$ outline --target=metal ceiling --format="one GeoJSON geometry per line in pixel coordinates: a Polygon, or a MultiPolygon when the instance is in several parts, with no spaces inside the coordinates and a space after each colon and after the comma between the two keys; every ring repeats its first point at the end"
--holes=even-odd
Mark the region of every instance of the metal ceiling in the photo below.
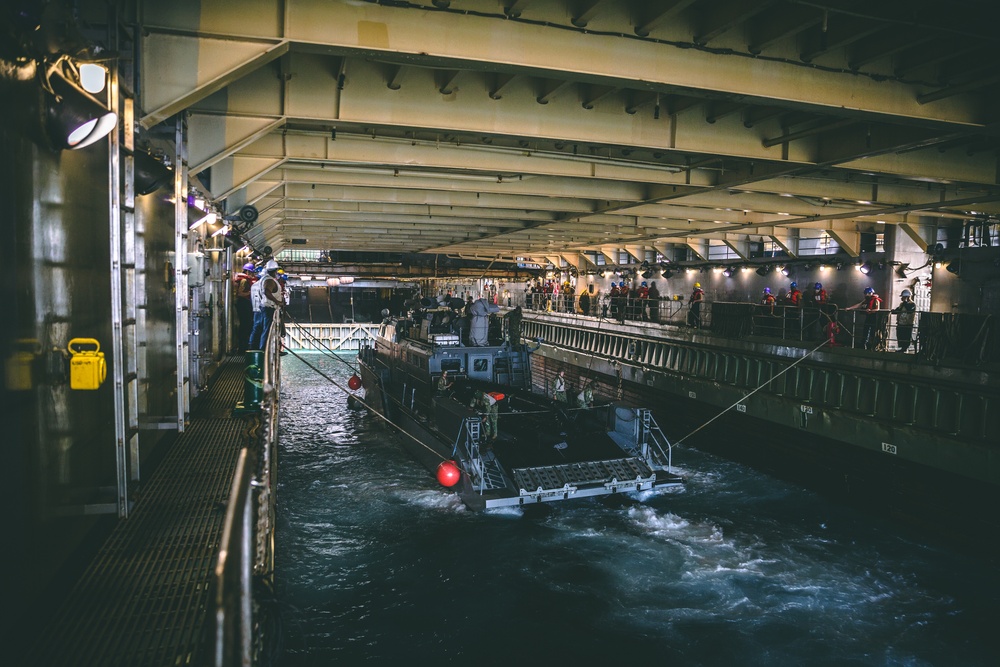
{"type": "Polygon", "coordinates": [[[229,210],[253,203],[262,214],[249,236],[257,247],[447,253],[483,257],[561,258],[583,267],[583,252],[644,254],[681,245],[707,257],[709,245],[724,244],[742,257],[750,240],[770,240],[794,256],[802,239],[828,237],[856,256],[861,233],[894,223],[925,249],[942,222],[1000,214],[1000,74],[995,1],[774,0],[753,2],[706,0],[431,0],[367,2],[359,0],[203,0],[140,3],[141,123],[148,128],[186,112],[190,142],[189,164],[229,210]]]}

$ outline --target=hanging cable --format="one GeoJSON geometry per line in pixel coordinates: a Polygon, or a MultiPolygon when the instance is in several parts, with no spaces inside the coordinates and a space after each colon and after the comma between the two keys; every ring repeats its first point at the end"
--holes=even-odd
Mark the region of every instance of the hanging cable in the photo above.
{"type": "Polygon", "coordinates": [[[419,445],[432,453],[443,461],[449,460],[408,432],[401,426],[397,424],[364,401],[352,392],[327,375],[322,370],[305,360],[305,358],[293,350],[288,350],[291,354],[312,370],[349,396],[353,396],[357,401],[371,412],[388,424],[411,439],[419,445]]]}
{"type": "Polygon", "coordinates": [[[731,410],[751,396],[765,387],[782,375],[806,359],[822,347],[828,344],[828,341],[824,341],[808,352],[802,357],[791,364],[786,368],[737,401],[679,440],[674,443],[675,446],[680,444],[713,422],[727,412],[731,410]]]}
{"type": "Polygon", "coordinates": [[[306,333],[311,339],[326,350],[331,356],[349,367],[353,373],[358,374],[359,372],[358,368],[352,365],[335,352],[336,351],[326,345],[326,343],[317,337],[302,324],[289,314],[285,312],[284,317],[286,317],[302,331],[306,333]]]}

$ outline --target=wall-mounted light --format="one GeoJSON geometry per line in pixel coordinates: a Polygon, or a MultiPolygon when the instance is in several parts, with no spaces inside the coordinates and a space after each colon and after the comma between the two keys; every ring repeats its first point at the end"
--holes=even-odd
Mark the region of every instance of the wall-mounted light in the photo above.
{"type": "Polygon", "coordinates": [[[788,266],[782,266],[778,269],[782,275],[786,277],[790,275],[790,270],[788,266]]]}
{"type": "Polygon", "coordinates": [[[65,56],[38,71],[42,98],[40,108],[48,138],[56,150],[68,149],[76,150],[90,145],[109,134],[117,126],[117,115],[109,110],[81,87],[79,72],[71,60],[65,56]]]}
{"type": "Polygon", "coordinates": [[[956,260],[948,263],[945,267],[946,271],[958,276],[960,275],[961,267],[960,260],[956,260]]]}
{"type": "Polygon", "coordinates": [[[861,272],[864,275],[869,275],[872,269],[872,265],[868,262],[865,262],[856,266],[857,270],[861,272]]]}
{"type": "Polygon", "coordinates": [[[137,195],[148,195],[166,185],[172,180],[172,170],[162,162],[143,150],[137,150],[134,155],[134,187],[137,195]]]}
{"type": "Polygon", "coordinates": [[[724,268],[722,272],[724,276],[728,278],[733,276],[734,272],[735,272],[735,268],[731,266],[728,266],[724,268]]]}
{"type": "Polygon", "coordinates": [[[763,277],[766,276],[771,272],[772,268],[770,265],[764,265],[755,270],[758,275],[763,277]]]}

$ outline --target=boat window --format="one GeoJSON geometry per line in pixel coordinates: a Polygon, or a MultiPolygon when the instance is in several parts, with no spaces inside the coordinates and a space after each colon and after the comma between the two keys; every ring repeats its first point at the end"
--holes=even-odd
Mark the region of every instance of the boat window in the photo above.
{"type": "Polygon", "coordinates": [[[473,360],[473,370],[476,372],[489,372],[489,358],[477,358],[473,360]]]}

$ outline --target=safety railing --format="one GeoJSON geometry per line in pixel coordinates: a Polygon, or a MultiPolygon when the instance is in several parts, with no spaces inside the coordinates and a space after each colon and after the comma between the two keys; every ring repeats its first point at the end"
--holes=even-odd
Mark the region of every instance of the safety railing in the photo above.
{"type": "Polygon", "coordinates": [[[571,299],[548,298],[546,294],[518,293],[511,296],[511,302],[531,312],[551,313],[576,318],[590,318],[623,324],[638,323],[668,325],[709,330],[713,333],[733,338],[744,338],[751,335],[805,343],[829,340],[830,346],[918,354],[927,337],[920,335],[921,316],[933,314],[916,312],[911,315],[908,324],[905,316],[885,310],[869,314],[864,311],[840,309],[832,304],[819,307],[805,307],[724,302],[703,302],[697,311],[692,311],[690,303],[683,300],[668,299],[652,300],[619,297],[618,304],[604,296],[597,298],[598,309],[580,307],[578,294],[571,299]]]}
{"type": "Polygon", "coordinates": [[[379,324],[327,324],[287,323],[285,327],[284,343],[287,349],[298,351],[358,351],[374,340],[378,330],[379,324]]]}
{"type": "Polygon", "coordinates": [[[253,583],[256,579],[269,580],[274,572],[274,547],[273,538],[275,518],[276,460],[278,405],[277,401],[280,376],[281,312],[275,314],[264,352],[263,391],[260,414],[248,431],[245,445],[240,452],[227,505],[220,548],[215,568],[212,618],[214,643],[213,662],[216,667],[248,666],[257,663],[257,657],[262,649],[260,633],[255,628],[261,624],[254,618],[253,583]]]}

